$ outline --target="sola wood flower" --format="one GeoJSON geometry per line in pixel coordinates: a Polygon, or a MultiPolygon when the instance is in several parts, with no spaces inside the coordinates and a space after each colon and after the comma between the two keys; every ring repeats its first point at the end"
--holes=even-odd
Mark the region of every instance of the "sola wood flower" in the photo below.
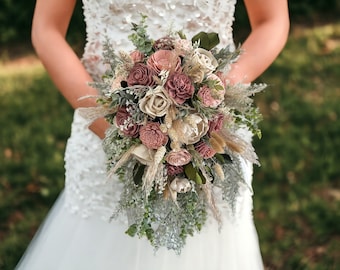
{"type": "Polygon", "coordinates": [[[146,65],[142,63],[136,63],[130,71],[128,78],[127,77],[127,82],[129,86],[138,85],[151,86],[156,85],[154,81],[153,76],[156,75],[154,71],[146,65]]]}
{"type": "Polygon", "coordinates": [[[162,132],[160,128],[160,124],[156,122],[150,122],[140,128],[140,135],[139,137],[143,144],[147,147],[151,149],[157,149],[162,146],[166,144],[168,141],[168,136],[164,133],[162,132]]]}
{"type": "Polygon", "coordinates": [[[115,121],[117,126],[123,133],[125,135],[129,137],[134,137],[132,138],[138,137],[139,127],[140,126],[135,123],[134,123],[129,112],[127,111],[126,107],[119,107],[116,114],[115,121]]]}
{"type": "Polygon", "coordinates": [[[208,121],[206,118],[196,113],[197,114],[191,114],[186,116],[182,119],[177,119],[172,122],[172,126],[169,130],[169,136],[175,136],[174,140],[182,143],[183,144],[193,144],[198,142],[207,132],[209,128],[208,121]]]}
{"type": "Polygon", "coordinates": [[[161,117],[165,115],[167,112],[171,104],[171,100],[169,99],[162,86],[158,86],[154,89],[150,89],[142,99],[140,100],[139,105],[140,110],[146,114],[153,118],[157,117],[161,117]]]}
{"type": "Polygon", "coordinates": [[[178,193],[185,193],[191,190],[191,184],[189,180],[185,178],[180,178],[176,177],[171,183],[170,186],[171,190],[172,190],[178,193]]]}
{"type": "Polygon", "coordinates": [[[173,51],[167,50],[159,50],[152,54],[147,61],[147,65],[158,74],[163,70],[166,70],[170,72],[170,74],[174,72],[177,72],[181,70],[181,60],[179,56],[173,51]]]}
{"type": "Polygon", "coordinates": [[[203,85],[199,90],[197,94],[198,98],[200,99],[203,106],[208,107],[215,108],[219,105],[221,104],[224,99],[225,91],[224,85],[222,81],[217,75],[213,74],[212,74],[207,77],[207,78],[211,85],[203,85]]]}
{"type": "Polygon", "coordinates": [[[167,90],[171,98],[178,104],[182,104],[188,99],[192,97],[194,93],[194,87],[189,77],[186,75],[182,73],[174,73],[168,77],[168,79],[165,85],[166,90],[167,90]]]}
{"type": "Polygon", "coordinates": [[[134,63],[143,62],[144,58],[144,54],[141,52],[137,50],[133,51],[130,54],[130,56],[131,58],[134,63]]]}
{"type": "Polygon", "coordinates": [[[199,141],[195,146],[195,149],[200,155],[201,156],[205,159],[212,158],[216,153],[216,151],[211,147],[203,141],[199,141]]]}
{"type": "Polygon", "coordinates": [[[170,165],[177,166],[182,166],[187,164],[191,161],[192,157],[190,153],[185,149],[174,149],[176,150],[171,150],[166,156],[166,160],[170,165]]]}

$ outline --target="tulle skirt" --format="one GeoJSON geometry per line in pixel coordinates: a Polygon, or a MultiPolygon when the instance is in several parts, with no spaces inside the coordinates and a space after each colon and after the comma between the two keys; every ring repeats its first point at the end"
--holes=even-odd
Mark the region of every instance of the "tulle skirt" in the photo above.
{"type": "MultiPolygon", "coordinates": [[[[85,203],[90,193],[82,194],[81,184],[76,189],[69,188],[68,181],[69,174],[72,170],[71,175],[78,175],[85,166],[87,171],[94,171],[88,163],[84,166],[83,157],[69,158],[78,152],[71,148],[84,149],[79,144],[88,138],[92,145],[100,144],[100,140],[88,131],[86,127],[86,121],[76,113],[66,155],[66,184],[65,189],[60,195],[23,256],[16,269],[39,270],[166,270],[172,269],[181,270],[259,270],[263,268],[257,235],[253,221],[252,212],[252,195],[249,189],[244,189],[238,203],[238,211],[236,219],[230,219],[230,215],[223,213],[223,207],[220,208],[223,224],[220,230],[214,218],[210,214],[206,224],[199,233],[187,238],[186,246],[182,250],[181,254],[177,255],[174,251],[162,248],[155,252],[147,240],[128,236],[125,232],[127,228],[127,223],[120,219],[109,222],[109,218],[101,213],[98,201],[106,204],[105,197],[94,196],[91,202],[97,200],[92,212],[82,212],[79,205],[75,208],[70,207],[70,202],[74,205],[77,200],[69,200],[68,196],[79,195],[85,203]],[[68,166],[69,159],[73,160],[68,166]],[[75,164],[74,160],[79,160],[75,164]]],[[[98,152],[99,147],[88,147],[86,153],[88,160],[93,160],[94,152],[98,152]]],[[[104,157],[101,152],[95,159],[98,167],[104,157]]],[[[98,192],[98,185],[94,185],[88,192],[98,192]]],[[[247,179],[251,182],[251,170],[248,170],[247,179]]],[[[84,177],[78,178],[78,182],[83,180],[84,177]]],[[[98,168],[97,173],[103,174],[98,168]]]]}

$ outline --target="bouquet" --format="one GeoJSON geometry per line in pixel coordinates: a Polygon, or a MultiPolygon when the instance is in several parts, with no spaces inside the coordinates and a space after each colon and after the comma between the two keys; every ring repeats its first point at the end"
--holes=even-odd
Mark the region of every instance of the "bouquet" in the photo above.
{"type": "Polygon", "coordinates": [[[97,99],[99,106],[93,109],[98,115],[102,114],[111,125],[102,144],[108,158],[108,175],[117,175],[124,186],[118,206],[112,215],[112,219],[125,212],[129,222],[126,233],[132,236],[146,237],[156,249],[163,246],[180,253],[188,235],[192,235],[204,226],[208,211],[212,212],[217,221],[220,222],[220,213],[215,199],[222,199],[233,212],[240,186],[246,184],[241,171],[240,158],[258,164],[257,157],[251,144],[238,135],[238,130],[246,128],[260,136],[258,125],[261,115],[254,105],[251,96],[265,88],[264,84],[255,85],[243,84],[230,85],[222,80],[222,74],[227,72],[230,65],[236,61],[241,49],[222,48],[218,50],[215,46],[219,43],[218,34],[201,32],[189,40],[181,32],[169,33],[158,39],[152,40],[147,33],[146,17],[142,16],[141,22],[132,26],[133,32],[129,37],[135,48],[132,52],[116,51],[111,47],[109,39],[104,45],[104,59],[109,68],[103,77],[103,81],[91,84],[102,93],[97,99]],[[221,198],[217,198],[214,194],[215,187],[220,189],[221,198]]]}

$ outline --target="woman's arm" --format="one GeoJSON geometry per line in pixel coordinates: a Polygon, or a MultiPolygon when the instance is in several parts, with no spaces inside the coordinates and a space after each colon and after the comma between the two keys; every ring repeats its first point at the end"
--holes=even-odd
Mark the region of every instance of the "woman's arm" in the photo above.
{"type": "Polygon", "coordinates": [[[240,57],[238,62],[233,65],[231,71],[227,74],[226,79],[232,83],[241,82],[247,83],[252,81],[264,72],[275,59],[284,47],[289,33],[289,17],[287,0],[244,0],[248,15],[252,31],[242,46],[243,52],[240,57]]]}
{"type": "MultiPolygon", "coordinates": [[[[78,100],[81,97],[87,95],[94,95],[98,92],[86,84],[92,80],[79,59],[65,39],[66,34],[76,1],[77,0],[37,0],[32,25],[32,42],[38,56],[41,60],[47,71],[55,84],[66,99],[73,108],[95,106],[95,100],[89,99],[78,100]]],[[[103,138],[106,129],[108,125],[104,119],[100,119],[95,122],[90,127],[99,137],[103,138]]]]}

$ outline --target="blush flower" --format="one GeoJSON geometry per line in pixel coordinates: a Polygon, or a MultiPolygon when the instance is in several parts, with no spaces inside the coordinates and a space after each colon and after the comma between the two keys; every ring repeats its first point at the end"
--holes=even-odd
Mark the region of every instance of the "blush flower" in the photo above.
{"type": "Polygon", "coordinates": [[[213,157],[216,153],[216,151],[203,141],[200,141],[195,145],[195,149],[200,155],[201,156],[205,159],[207,159],[213,157]]]}
{"type": "Polygon", "coordinates": [[[199,90],[197,94],[198,97],[201,101],[203,106],[212,108],[216,108],[217,106],[221,104],[224,99],[225,89],[223,83],[219,77],[213,74],[212,74],[208,76],[208,84],[203,85],[199,90]]]}
{"type": "Polygon", "coordinates": [[[155,74],[156,76],[155,72],[146,65],[141,63],[136,63],[130,71],[129,75],[127,79],[127,83],[129,86],[138,85],[151,86],[155,85],[155,83],[153,77],[155,74]]]}
{"type": "Polygon", "coordinates": [[[177,72],[181,70],[181,60],[179,56],[173,51],[169,50],[159,50],[152,54],[147,61],[147,65],[158,74],[163,70],[167,70],[171,74],[175,72],[177,72]]]}
{"type": "Polygon", "coordinates": [[[157,149],[168,142],[168,136],[164,133],[162,132],[160,128],[160,124],[156,122],[150,122],[140,128],[139,137],[143,144],[148,148],[153,149],[157,149]]]}
{"type": "Polygon", "coordinates": [[[165,85],[165,87],[169,94],[172,99],[178,104],[183,104],[187,99],[191,98],[194,93],[194,87],[189,77],[186,75],[182,73],[174,73],[168,77],[168,79],[165,85]]]}
{"type": "Polygon", "coordinates": [[[123,134],[129,137],[133,137],[134,138],[138,137],[139,129],[140,126],[133,122],[133,118],[132,120],[130,113],[127,111],[126,107],[120,107],[117,112],[116,115],[115,120],[117,127],[121,130],[123,134]]]}
{"type": "Polygon", "coordinates": [[[185,149],[174,149],[176,150],[172,150],[167,154],[166,159],[166,160],[170,165],[175,166],[182,166],[187,164],[191,161],[192,157],[190,153],[185,149]]]}
{"type": "Polygon", "coordinates": [[[133,62],[135,63],[142,62],[144,59],[144,54],[141,52],[137,50],[133,51],[130,54],[130,56],[133,62]]]}

